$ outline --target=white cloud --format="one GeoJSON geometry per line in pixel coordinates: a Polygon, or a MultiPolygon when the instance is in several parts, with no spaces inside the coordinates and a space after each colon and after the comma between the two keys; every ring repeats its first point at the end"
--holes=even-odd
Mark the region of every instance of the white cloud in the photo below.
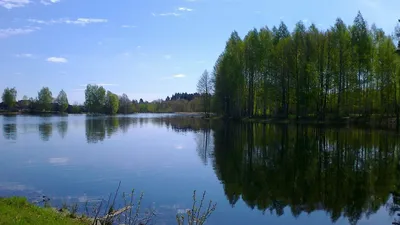
{"type": "Polygon", "coordinates": [[[189,8],[184,7],[180,7],[179,6],[178,11],[185,11],[190,12],[194,10],[189,8]]]}
{"type": "Polygon", "coordinates": [[[48,63],[49,62],[56,63],[66,63],[69,61],[65,58],[59,57],[51,57],[47,58],[48,63]]]}
{"type": "Polygon", "coordinates": [[[181,15],[181,14],[173,12],[168,12],[170,13],[162,13],[158,14],[152,13],[153,16],[176,16],[176,17],[181,15]]]}
{"type": "Polygon", "coordinates": [[[60,2],[60,0],[41,0],[40,3],[42,3],[44,5],[49,5],[54,4],[60,2]]]}
{"type": "Polygon", "coordinates": [[[175,79],[184,78],[187,76],[184,74],[176,74],[171,76],[165,77],[163,77],[159,80],[168,80],[175,79]]]}
{"type": "Polygon", "coordinates": [[[107,19],[91,18],[80,18],[73,20],[66,18],[61,18],[61,19],[45,21],[44,20],[32,19],[28,19],[29,22],[33,23],[50,25],[55,24],[68,24],[81,25],[83,26],[88,24],[97,23],[105,23],[109,21],[107,19]]]}
{"type": "Polygon", "coordinates": [[[15,54],[15,57],[22,58],[33,58],[34,57],[33,54],[27,53],[23,53],[19,54],[15,54]]]}
{"type": "Polygon", "coordinates": [[[0,38],[6,38],[12,36],[19,35],[28,34],[40,29],[41,28],[35,27],[28,27],[26,28],[14,28],[0,29],[0,38]]]}
{"type": "Polygon", "coordinates": [[[31,3],[31,1],[29,0],[0,0],[0,6],[6,8],[6,9],[10,9],[14,8],[23,7],[31,3]]]}
{"type": "Polygon", "coordinates": [[[183,78],[187,76],[184,74],[176,74],[172,76],[175,78],[183,78]]]}
{"type": "Polygon", "coordinates": [[[170,55],[164,55],[164,58],[168,60],[172,58],[172,56],[170,55]]]}
{"type": "Polygon", "coordinates": [[[132,25],[123,25],[120,27],[125,28],[135,28],[138,26],[132,25]]]}

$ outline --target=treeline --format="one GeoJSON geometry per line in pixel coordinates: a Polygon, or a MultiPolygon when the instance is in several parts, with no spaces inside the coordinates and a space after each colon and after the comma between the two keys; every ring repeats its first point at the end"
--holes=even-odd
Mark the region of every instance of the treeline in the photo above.
{"type": "Polygon", "coordinates": [[[399,118],[400,76],[400,66],[393,37],[374,25],[369,26],[359,11],[352,25],[346,25],[339,17],[333,26],[327,30],[320,30],[313,24],[307,28],[303,22],[296,23],[294,30],[290,32],[283,21],[278,27],[255,29],[251,30],[242,40],[235,30],[227,41],[225,49],[218,59],[214,67],[213,75],[215,91],[214,105],[217,112],[232,117],[263,117],[300,118],[309,117],[321,119],[355,116],[369,117],[375,115],[399,118]]]}
{"type": "Polygon", "coordinates": [[[52,93],[48,87],[43,87],[38,93],[37,98],[29,98],[25,95],[22,100],[17,101],[17,90],[14,88],[6,88],[2,95],[2,102],[0,104],[0,111],[11,112],[40,113],[47,112],[74,113],[117,114],[146,113],[151,113],[186,112],[198,112],[202,111],[202,102],[198,93],[176,93],[170,97],[169,96],[164,100],[161,99],[150,102],[142,100],[130,100],[126,93],[119,96],[107,90],[100,86],[94,85],[87,85],[85,92],[85,101],[83,105],[75,103],[70,106],[66,92],[61,90],[57,97],[53,97],[52,93]]]}

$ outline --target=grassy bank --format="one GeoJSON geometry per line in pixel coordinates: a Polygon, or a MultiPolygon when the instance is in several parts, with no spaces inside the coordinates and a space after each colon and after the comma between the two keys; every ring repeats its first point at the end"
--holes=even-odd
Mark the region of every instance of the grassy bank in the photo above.
{"type": "MultiPolygon", "coordinates": [[[[77,202],[69,207],[65,202],[60,209],[50,207],[50,198],[43,196],[43,201],[35,201],[36,203],[43,202],[45,207],[40,207],[28,202],[26,198],[20,197],[0,198],[0,225],[7,225],[11,224],[24,225],[90,225],[94,224],[99,225],[110,225],[115,223],[129,225],[151,224],[157,215],[155,208],[149,208],[142,211],[141,206],[143,196],[143,192],[138,199],[134,197],[134,189],[130,194],[126,193],[122,193],[123,207],[120,208],[116,207],[116,199],[118,194],[120,183],[116,192],[109,195],[108,201],[102,201],[91,208],[86,201],[84,208],[85,214],[81,214],[77,202]]],[[[196,198],[196,191],[194,191],[192,197],[193,203],[191,208],[176,214],[176,225],[183,225],[187,224],[192,225],[203,225],[215,210],[216,204],[210,200],[208,204],[204,201],[206,193],[204,191],[199,202],[196,198]]]]}
{"type": "Polygon", "coordinates": [[[86,225],[93,224],[88,219],[78,218],[73,218],[67,215],[61,214],[56,210],[52,208],[43,208],[34,205],[28,202],[25,198],[17,197],[10,198],[0,198],[0,225],[8,225],[12,224],[25,225],[86,225]]]}

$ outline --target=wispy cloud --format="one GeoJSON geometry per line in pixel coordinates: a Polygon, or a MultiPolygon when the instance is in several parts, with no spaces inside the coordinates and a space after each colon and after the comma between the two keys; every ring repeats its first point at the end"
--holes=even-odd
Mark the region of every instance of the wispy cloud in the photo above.
{"type": "Polygon", "coordinates": [[[193,9],[184,7],[180,7],[179,6],[178,11],[185,11],[189,12],[193,11],[193,9]]]}
{"type": "Polygon", "coordinates": [[[172,56],[170,55],[164,55],[164,58],[168,60],[172,58],[172,56]]]}
{"type": "Polygon", "coordinates": [[[29,0],[0,0],[0,6],[5,8],[8,9],[23,7],[31,3],[31,1],[29,0]]]}
{"type": "Polygon", "coordinates": [[[132,54],[132,53],[128,51],[121,54],[126,57],[130,57],[132,54]]]}
{"type": "Polygon", "coordinates": [[[166,77],[163,77],[159,80],[168,80],[175,79],[184,78],[187,76],[184,74],[174,74],[174,75],[166,77]]]}
{"type": "Polygon", "coordinates": [[[135,28],[138,26],[132,25],[122,25],[121,28],[135,28]]]}
{"type": "Polygon", "coordinates": [[[188,12],[192,12],[193,10],[193,9],[185,7],[180,7],[176,8],[173,12],[160,13],[156,14],[158,13],[152,13],[153,16],[173,16],[177,17],[183,15],[180,13],[188,12]]]}
{"type": "Polygon", "coordinates": [[[181,14],[173,12],[170,12],[166,13],[159,13],[161,14],[152,13],[153,16],[175,16],[176,17],[181,15],[181,14]]]}
{"type": "Polygon", "coordinates": [[[66,24],[81,25],[83,26],[88,24],[99,23],[107,23],[108,21],[107,19],[91,18],[80,18],[73,20],[66,18],[62,18],[60,19],[44,21],[46,20],[30,19],[28,19],[28,22],[40,24],[50,25],[55,24],[66,24]]]}
{"type": "Polygon", "coordinates": [[[176,74],[172,76],[175,78],[183,78],[187,76],[184,74],[176,74]]]}
{"type": "Polygon", "coordinates": [[[49,5],[54,4],[60,2],[60,0],[40,0],[40,3],[44,5],[49,5]]]}
{"type": "Polygon", "coordinates": [[[14,28],[0,29],[0,38],[5,38],[13,36],[18,35],[28,34],[40,29],[41,28],[35,27],[27,27],[25,28],[14,28]]]}
{"type": "Polygon", "coordinates": [[[18,54],[13,55],[18,58],[32,58],[35,56],[33,54],[29,53],[22,53],[18,54]]]}
{"type": "Polygon", "coordinates": [[[69,61],[65,58],[61,57],[50,57],[46,59],[46,61],[54,63],[66,63],[69,61]]]}

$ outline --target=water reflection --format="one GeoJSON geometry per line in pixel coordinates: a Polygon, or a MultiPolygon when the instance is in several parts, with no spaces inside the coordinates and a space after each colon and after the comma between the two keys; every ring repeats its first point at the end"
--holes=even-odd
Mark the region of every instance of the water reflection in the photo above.
{"type": "Polygon", "coordinates": [[[325,210],[330,216],[333,223],[343,216],[347,218],[351,224],[355,224],[364,216],[368,217],[375,212],[387,202],[392,192],[398,188],[398,140],[396,136],[387,135],[377,131],[372,132],[360,130],[338,130],[322,129],[298,126],[294,127],[277,126],[256,124],[225,124],[214,129],[214,166],[216,174],[223,184],[225,193],[232,207],[241,198],[250,208],[282,216],[285,207],[289,207],[293,216],[298,217],[302,212],[309,213],[318,210],[325,210]]]}
{"type": "Polygon", "coordinates": [[[40,133],[40,138],[44,141],[49,141],[51,136],[52,136],[53,128],[53,124],[51,123],[42,123],[38,125],[39,135],[40,133]]]}
{"type": "Polygon", "coordinates": [[[59,121],[57,124],[57,128],[58,132],[62,139],[64,139],[68,131],[68,121],[59,121]]]}
{"type": "Polygon", "coordinates": [[[10,140],[17,140],[17,127],[16,123],[17,121],[17,117],[15,116],[4,116],[3,119],[3,135],[5,139],[10,140]]]}
{"type": "MultiPolygon", "coordinates": [[[[87,142],[92,144],[104,141],[106,137],[110,138],[114,135],[120,132],[125,133],[131,128],[140,128],[149,124],[160,127],[166,127],[167,129],[171,129],[176,132],[183,133],[202,130],[207,129],[209,132],[211,128],[207,124],[207,122],[194,118],[179,116],[165,116],[163,117],[152,118],[138,117],[87,117],[85,122],[86,136],[87,142]]],[[[211,143],[211,138],[208,132],[208,143],[211,143]]]]}
{"type": "MultiPolygon", "coordinates": [[[[79,117],[84,126],[87,143],[94,144],[130,131],[135,128],[150,126],[171,130],[180,134],[192,134],[198,156],[205,165],[210,164],[221,183],[227,200],[233,208],[241,200],[250,208],[275,216],[297,217],[301,214],[322,211],[328,214],[332,222],[336,222],[340,218],[346,218],[350,224],[355,224],[363,218],[367,218],[388,205],[387,215],[393,216],[400,212],[400,167],[398,163],[399,140],[397,136],[382,131],[354,129],[330,129],[301,126],[282,126],[261,124],[220,122],[180,116],[146,117],[87,117],[79,117]]],[[[67,119],[39,118],[38,129],[42,140],[47,141],[51,138],[54,125],[62,138],[68,134],[68,123],[74,123],[69,116],[67,119]]],[[[16,118],[3,117],[3,134],[5,138],[15,140],[17,136],[16,118]]],[[[57,156],[49,159],[49,163],[62,165],[70,162],[68,157],[57,156]]],[[[70,125],[70,130],[75,127],[70,125]]]]}
{"type": "Polygon", "coordinates": [[[200,158],[205,165],[209,164],[208,163],[208,158],[211,158],[212,156],[212,152],[213,148],[212,139],[211,129],[209,128],[204,128],[202,131],[196,132],[195,137],[196,146],[196,150],[200,158]]]}

